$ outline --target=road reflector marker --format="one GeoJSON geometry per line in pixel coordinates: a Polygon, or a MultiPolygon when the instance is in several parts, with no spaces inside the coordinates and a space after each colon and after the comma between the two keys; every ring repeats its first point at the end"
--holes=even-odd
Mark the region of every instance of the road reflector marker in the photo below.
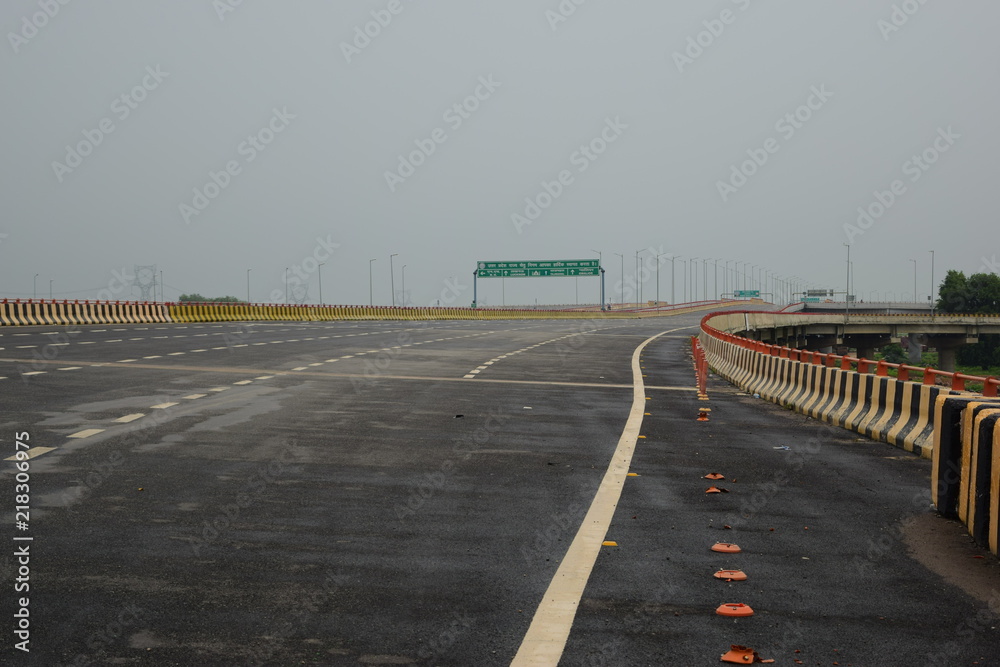
{"type": "Polygon", "coordinates": [[[716,611],[717,615],[736,617],[748,617],[753,615],[754,613],[753,609],[744,603],[728,603],[719,606],[716,611]]]}
{"type": "Polygon", "coordinates": [[[66,437],[73,438],[86,438],[104,431],[104,429],[86,429],[69,435],[66,437]]]}
{"type": "Polygon", "coordinates": [[[644,416],[651,416],[651,413],[648,412],[644,412],[644,416]]]}
{"type": "Polygon", "coordinates": [[[132,413],[116,419],[113,421],[120,423],[128,423],[145,416],[144,413],[132,413]]]}
{"type": "Polygon", "coordinates": [[[176,402],[166,402],[151,406],[150,405],[151,409],[164,409],[180,404],[176,402]]]}
{"type": "Polygon", "coordinates": [[[729,491],[724,488],[720,488],[713,486],[706,490],[706,494],[728,493],[729,491]]]}
{"type": "Polygon", "coordinates": [[[636,436],[640,439],[646,439],[646,436],[644,435],[638,435],[640,436],[636,436]]]}
{"type": "Polygon", "coordinates": [[[711,549],[713,552],[726,553],[739,553],[742,551],[738,545],[731,543],[724,543],[720,542],[712,546],[711,549]]]}
{"type": "Polygon", "coordinates": [[[608,540],[609,541],[603,541],[602,546],[614,547],[618,546],[617,542],[608,540]]]}
{"type": "Polygon", "coordinates": [[[709,473],[703,477],[704,479],[715,480],[724,479],[725,475],[718,473],[709,473]]]}
{"type": "Polygon", "coordinates": [[[631,472],[627,473],[628,478],[629,477],[638,477],[639,475],[639,474],[634,472],[631,472]]]}
{"type": "Polygon", "coordinates": [[[722,579],[728,582],[735,581],[743,581],[747,580],[747,575],[740,570],[720,570],[714,574],[715,578],[722,579]]]}
{"type": "Polygon", "coordinates": [[[731,649],[720,657],[721,662],[740,664],[765,663],[774,663],[775,659],[762,659],[754,649],[740,645],[731,645],[731,649]]]}

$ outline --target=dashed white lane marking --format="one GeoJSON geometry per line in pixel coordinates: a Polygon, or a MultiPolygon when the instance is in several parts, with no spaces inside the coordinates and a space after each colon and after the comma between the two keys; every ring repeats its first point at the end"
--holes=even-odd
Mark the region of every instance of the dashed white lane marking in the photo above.
{"type": "Polygon", "coordinates": [[[228,348],[225,346],[219,346],[221,347],[216,347],[210,348],[213,350],[223,350],[228,348]]]}
{"type": "Polygon", "coordinates": [[[209,350],[205,349],[195,349],[190,351],[193,353],[197,353],[206,352],[209,350]]]}
{"type": "Polygon", "coordinates": [[[131,363],[137,361],[137,359],[125,359],[117,362],[118,363],[131,363]]]}
{"type": "MultiPolygon", "coordinates": [[[[22,460],[29,460],[41,455],[55,450],[55,447],[35,447],[28,449],[25,453],[27,458],[22,460]]],[[[14,461],[19,459],[17,455],[5,458],[6,461],[14,461]]]]}
{"type": "Polygon", "coordinates": [[[146,356],[142,358],[144,359],[155,359],[162,358],[162,355],[149,355],[151,356],[146,356]]]}
{"type": "Polygon", "coordinates": [[[110,343],[122,342],[122,339],[110,339],[103,342],[110,343]]]}
{"type": "Polygon", "coordinates": [[[192,394],[187,396],[183,396],[182,399],[187,400],[193,400],[202,398],[208,395],[206,394],[192,394]]]}
{"type": "Polygon", "coordinates": [[[307,366],[314,367],[320,366],[323,364],[321,363],[311,363],[307,366]]]}
{"type": "Polygon", "coordinates": [[[681,329],[672,329],[647,339],[634,350],[631,362],[633,381],[633,401],[626,424],[610,463],[590,507],[547,589],[518,651],[511,663],[512,667],[542,665],[555,667],[560,661],[581,599],[618,504],[634,452],[646,407],[645,392],[639,358],[646,346],[661,336],[681,329]]]}
{"type": "Polygon", "coordinates": [[[261,376],[254,379],[256,380],[265,380],[273,378],[275,376],[265,375],[267,376],[261,376]]]}
{"type": "Polygon", "coordinates": [[[95,341],[84,341],[77,343],[80,345],[87,345],[94,344],[97,342],[95,341]]]}
{"type": "Polygon", "coordinates": [[[63,342],[65,343],[51,343],[47,344],[48,347],[57,346],[67,346],[71,344],[67,342],[63,342]]]}
{"type": "Polygon", "coordinates": [[[26,349],[35,348],[38,346],[36,345],[23,345],[21,346],[16,346],[16,349],[26,349]]]}
{"type": "Polygon", "coordinates": [[[187,354],[184,352],[174,352],[172,353],[168,353],[167,357],[168,356],[179,356],[187,354]]]}
{"type": "Polygon", "coordinates": [[[212,388],[207,391],[214,392],[220,392],[225,391],[229,389],[229,387],[215,387],[217,388],[212,388]]]}
{"type": "Polygon", "coordinates": [[[177,402],[167,402],[151,406],[150,405],[151,409],[164,409],[180,404],[177,402]]]}
{"type": "Polygon", "coordinates": [[[45,371],[31,371],[33,372],[28,372],[22,373],[22,375],[27,376],[32,376],[37,375],[44,374],[47,372],[45,371]]]}
{"type": "Polygon", "coordinates": [[[333,363],[339,361],[339,359],[329,359],[324,362],[325,363],[333,363]]]}
{"type": "Polygon", "coordinates": [[[304,366],[300,366],[292,369],[294,371],[300,371],[307,370],[308,367],[304,366]]]}
{"type": "Polygon", "coordinates": [[[136,420],[146,415],[144,413],[132,413],[113,420],[119,423],[128,423],[136,420]]]}
{"type": "Polygon", "coordinates": [[[242,380],[244,381],[239,381],[232,383],[235,385],[246,385],[250,384],[254,381],[252,380],[242,380]]]}
{"type": "Polygon", "coordinates": [[[104,431],[106,429],[87,429],[71,434],[66,437],[80,439],[89,437],[95,435],[104,431]]]}
{"type": "Polygon", "coordinates": [[[131,338],[127,340],[131,341],[138,341],[145,340],[145,338],[131,338]]]}
{"type": "MultiPolygon", "coordinates": [[[[100,329],[93,329],[95,330],[91,330],[91,332],[105,332],[108,330],[100,329]]],[[[24,334],[22,335],[26,335],[28,334],[24,334]]]]}
{"type": "Polygon", "coordinates": [[[61,368],[58,368],[57,371],[66,371],[79,370],[83,367],[65,367],[61,368]]]}

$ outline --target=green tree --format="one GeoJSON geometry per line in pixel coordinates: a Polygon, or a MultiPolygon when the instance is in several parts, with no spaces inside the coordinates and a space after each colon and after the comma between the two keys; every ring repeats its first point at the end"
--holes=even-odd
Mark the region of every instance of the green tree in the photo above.
{"type": "Polygon", "coordinates": [[[234,296],[228,296],[212,298],[208,298],[197,293],[179,295],[178,302],[197,302],[220,303],[244,303],[244,301],[234,296]]]}
{"type": "MultiPolygon", "coordinates": [[[[936,307],[939,311],[948,313],[989,314],[1000,314],[1000,276],[994,273],[979,273],[966,277],[964,272],[949,270],[940,288],[936,307]]],[[[958,352],[958,362],[963,365],[978,366],[983,369],[1000,365],[1000,334],[985,334],[980,336],[980,343],[962,346],[958,352]]]]}
{"type": "Polygon", "coordinates": [[[205,297],[196,293],[190,294],[181,294],[178,298],[178,302],[205,302],[209,300],[205,297]]]}

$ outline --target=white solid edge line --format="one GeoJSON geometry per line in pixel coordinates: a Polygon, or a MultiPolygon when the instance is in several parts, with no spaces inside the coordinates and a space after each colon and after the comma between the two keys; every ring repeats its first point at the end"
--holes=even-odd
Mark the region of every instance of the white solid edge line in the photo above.
{"type": "Polygon", "coordinates": [[[631,463],[646,407],[645,390],[639,363],[640,352],[652,341],[679,328],[662,332],[644,341],[634,350],[631,363],[633,376],[633,402],[627,421],[611,461],[584,519],[541,600],[526,634],[510,667],[543,666],[556,667],[565,648],[579,604],[615,512],[631,463]]]}

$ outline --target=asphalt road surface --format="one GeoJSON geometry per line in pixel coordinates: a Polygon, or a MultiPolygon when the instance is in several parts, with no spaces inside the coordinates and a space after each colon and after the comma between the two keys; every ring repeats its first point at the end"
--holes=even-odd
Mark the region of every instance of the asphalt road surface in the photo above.
{"type": "Polygon", "coordinates": [[[20,488],[15,461],[4,461],[0,481],[4,634],[0,663],[15,665],[494,665],[529,664],[532,647],[565,646],[561,665],[715,665],[731,644],[746,644],[782,665],[1000,665],[1000,566],[929,507],[929,462],[756,400],[713,378],[708,402],[697,401],[689,347],[700,313],[644,320],[190,324],[7,328],[0,330],[1,441],[5,458],[30,452],[20,488]],[[587,515],[605,508],[610,519],[595,559],[586,554],[587,515]],[[556,570],[564,559],[584,573],[579,595],[556,570]],[[753,617],[720,617],[717,606],[749,604],[753,617]],[[727,582],[712,576],[720,568],[742,569],[748,580],[727,582]],[[608,481],[622,464],[635,474],[616,487],[608,481]],[[740,554],[713,553],[715,542],[737,542],[740,554]],[[709,422],[695,420],[707,404],[709,422]]]}

